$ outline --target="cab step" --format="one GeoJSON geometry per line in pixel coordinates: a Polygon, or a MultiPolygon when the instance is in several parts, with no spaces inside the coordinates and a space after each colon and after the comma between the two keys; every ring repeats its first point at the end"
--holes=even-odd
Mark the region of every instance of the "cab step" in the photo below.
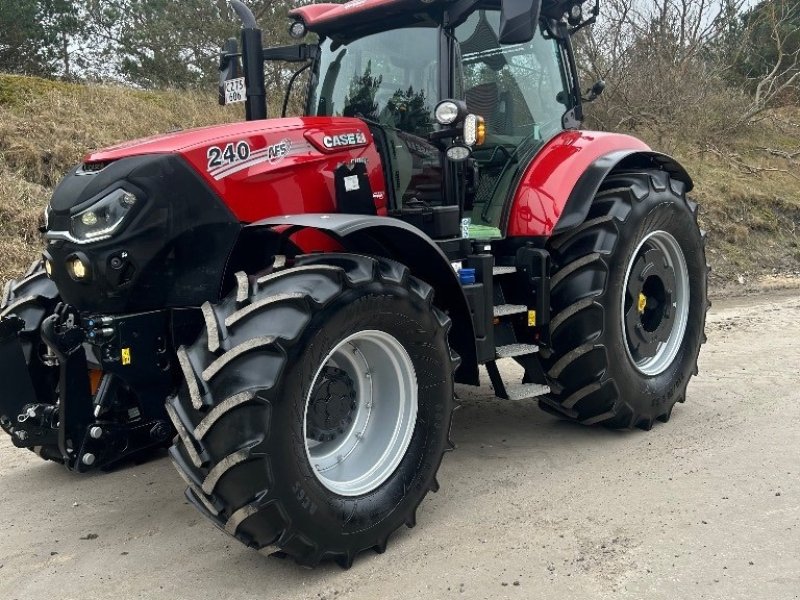
{"type": "Polygon", "coordinates": [[[522,400],[529,399],[545,395],[550,392],[549,386],[535,383],[522,383],[520,384],[511,384],[506,386],[506,392],[508,400],[522,400]]]}
{"type": "Polygon", "coordinates": [[[494,317],[500,317],[512,315],[517,314],[523,314],[527,313],[528,308],[524,305],[504,304],[494,306],[494,317]]]}
{"type": "Polygon", "coordinates": [[[496,347],[496,356],[498,359],[505,358],[511,358],[535,353],[539,351],[539,347],[537,345],[518,343],[496,347]]]}

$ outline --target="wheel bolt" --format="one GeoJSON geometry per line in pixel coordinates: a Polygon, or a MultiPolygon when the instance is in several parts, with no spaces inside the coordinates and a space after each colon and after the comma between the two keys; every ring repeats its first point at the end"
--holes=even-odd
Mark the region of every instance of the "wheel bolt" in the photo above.
{"type": "Polygon", "coordinates": [[[99,427],[95,426],[90,429],[90,437],[94,439],[99,439],[103,436],[103,431],[101,427],[99,427]]]}
{"type": "Polygon", "coordinates": [[[87,453],[83,455],[82,459],[82,463],[87,466],[90,466],[94,464],[96,459],[95,455],[91,453],[87,453]]]}

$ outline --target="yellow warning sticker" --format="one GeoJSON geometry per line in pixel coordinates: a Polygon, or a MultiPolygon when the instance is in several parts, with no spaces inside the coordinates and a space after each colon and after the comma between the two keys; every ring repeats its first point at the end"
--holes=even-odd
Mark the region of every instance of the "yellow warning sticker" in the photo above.
{"type": "Polygon", "coordinates": [[[528,310],[528,326],[531,327],[535,327],[536,325],[536,311],[534,310],[528,310]]]}
{"type": "Polygon", "coordinates": [[[123,366],[131,365],[131,353],[130,348],[123,348],[121,351],[121,362],[123,366]]]}

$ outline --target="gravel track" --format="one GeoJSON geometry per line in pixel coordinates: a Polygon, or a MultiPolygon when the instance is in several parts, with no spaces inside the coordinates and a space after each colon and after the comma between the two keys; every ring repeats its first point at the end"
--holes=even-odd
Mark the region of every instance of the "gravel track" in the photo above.
{"type": "Polygon", "coordinates": [[[800,297],[796,291],[717,302],[709,315],[709,340],[700,357],[700,376],[690,385],[687,404],[677,406],[668,425],[657,423],[651,432],[617,432],[573,426],[540,412],[533,402],[508,402],[493,398],[487,384],[479,389],[459,387],[463,408],[457,412],[453,435],[459,450],[446,456],[439,478],[443,488],[422,503],[416,529],[397,532],[384,555],[362,554],[349,572],[327,564],[313,571],[245,549],[212,527],[182,500],[183,484],[166,458],[102,475],[76,476],[13,447],[5,435],[0,440],[0,596],[4,600],[132,598],[161,599],[362,599],[509,598],[789,599],[800,595],[800,297]]]}

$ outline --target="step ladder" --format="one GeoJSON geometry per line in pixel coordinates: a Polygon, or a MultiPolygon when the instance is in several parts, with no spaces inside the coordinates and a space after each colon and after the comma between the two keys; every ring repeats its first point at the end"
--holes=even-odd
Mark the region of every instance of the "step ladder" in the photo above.
{"type": "MultiPolygon", "coordinates": [[[[524,357],[530,357],[539,352],[539,346],[532,344],[516,341],[495,347],[495,360],[489,362],[485,365],[496,396],[504,399],[515,400],[531,399],[548,394],[551,389],[546,385],[537,383],[513,382],[506,383],[503,379],[498,366],[498,361],[516,360],[524,363],[524,357]]],[[[503,288],[503,280],[508,276],[515,274],[517,270],[514,266],[495,265],[492,270],[493,276],[496,302],[493,308],[493,315],[502,327],[504,321],[513,318],[519,318],[519,315],[527,315],[529,309],[526,305],[506,303],[503,288]]]]}

